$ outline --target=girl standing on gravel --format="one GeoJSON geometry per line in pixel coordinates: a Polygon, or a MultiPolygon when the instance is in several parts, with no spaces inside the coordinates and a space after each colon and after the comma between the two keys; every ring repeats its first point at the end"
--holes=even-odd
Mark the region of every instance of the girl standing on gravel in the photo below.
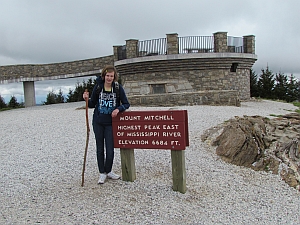
{"type": "MultiPolygon", "coordinates": [[[[97,77],[96,81],[97,83],[94,88],[91,97],[88,101],[88,108],[94,108],[93,121],[92,123],[96,141],[98,167],[100,174],[98,182],[99,184],[103,184],[107,178],[114,179],[119,179],[120,176],[112,172],[112,168],[114,157],[114,147],[112,127],[112,117],[116,117],[119,112],[122,112],[129,108],[130,106],[124,90],[122,86],[117,83],[118,78],[117,69],[113,66],[106,66],[102,71],[100,77],[97,77]],[[104,144],[105,142],[106,158],[104,152],[104,144]]],[[[85,100],[89,98],[89,93],[84,91],[83,97],[85,100]]]]}

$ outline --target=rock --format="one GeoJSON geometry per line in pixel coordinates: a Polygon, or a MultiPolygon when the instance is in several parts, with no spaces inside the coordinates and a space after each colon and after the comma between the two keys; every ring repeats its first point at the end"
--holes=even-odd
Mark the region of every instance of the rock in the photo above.
{"type": "Polygon", "coordinates": [[[271,119],[259,116],[252,116],[236,117],[221,125],[208,130],[202,135],[202,141],[206,142],[212,146],[216,146],[216,154],[220,156],[224,161],[240,166],[245,166],[257,171],[260,170],[271,172],[278,175],[287,183],[291,186],[300,190],[300,148],[299,144],[300,136],[300,115],[297,113],[291,113],[278,118],[271,119]]]}
{"type": "Polygon", "coordinates": [[[265,127],[263,123],[261,118],[251,118],[246,117],[242,118],[236,118],[230,121],[228,125],[224,129],[221,135],[217,137],[215,141],[211,144],[218,146],[216,152],[223,160],[236,165],[249,167],[257,160],[261,157],[261,151],[265,149],[265,146],[261,137],[262,137],[265,132],[265,127]]]}

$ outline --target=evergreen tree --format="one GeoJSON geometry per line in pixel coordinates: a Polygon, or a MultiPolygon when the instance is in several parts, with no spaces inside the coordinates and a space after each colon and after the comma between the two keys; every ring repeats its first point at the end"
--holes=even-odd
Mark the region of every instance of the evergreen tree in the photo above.
{"type": "Polygon", "coordinates": [[[66,100],[68,102],[72,102],[83,101],[83,97],[82,97],[85,90],[87,89],[90,94],[91,94],[96,83],[96,79],[89,78],[87,82],[84,81],[84,79],[81,85],[78,81],[75,86],[75,90],[74,91],[70,89],[66,100]]]}
{"type": "Polygon", "coordinates": [[[272,99],[274,99],[274,84],[275,82],[273,73],[272,75],[272,70],[271,72],[267,66],[266,70],[263,69],[261,70],[262,72],[258,81],[258,87],[260,95],[261,98],[272,99]]]}
{"type": "Polygon", "coordinates": [[[256,73],[251,68],[250,73],[250,96],[253,97],[259,97],[258,81],[258,77],[256,73]]]}
{"type": "Polygon", "coordinates": [[[75,92],[71,89],[70,88],[66,99],[67,102],[75,102],[74,93],[75,92]]]}
{"type": "Polygon", "coordinates": [[[92,93],[94,87],[96,83],[96,80],[91,78],[89,78],[87,82],[85,90],[86,89],[88,89],[88,92],[92,93]]]}
{"type": "Polygon", "coordinates": [[[7,106],[3,97],[0,95],[0,109],[4,108],[8,107],[7,106]]]}
{"type": "Polygon", "coordinates": [[[286,101],[288,102],[292,102],[298,100],[299,100],[299,84],[294,76],[291,74],[289,78],[289,81],[287,87],[286,101]]]}
{"type": "Polygon", "coordinates": [[[63,93],[61,89],[59,89],[59,93],[55,96],[55,102],[58,103],[64,103],[65,101],[65,96],[64,98],[63,93]]]}
{"type": "Polygon", "coordinates": [[[286,100],[288,89],[288,85],[287,76],[282,73],[280,73],[275,75],[275,83],[274,92],[274,96],[276,99],[285,100],[286,102],[287,98],[286,100]]]}
{"type": "Polygon", "coordinates": [[[72,98],[74,102],[77,102],[82,100],[82,95],[84,91],[83,85],[85,84],[83,83],[84,84],[80,84],[78,81],[75,86],[75,91],[74,89],[72,98]]]}
{"type": "Polygon", "coordinates": [[[296,89],[297,97],[297,101],[300,101],[300,81],[299,79],[296,83],[296,89]]]}
{"type": "Polygon", "coordinates": [[[15,96],[11,96],[11,98],[8,104],[8,107],[11,108],[17,108],[21,105],[17,102],[17,100],[15,96]]]}
{"type": "Polygon", "coordinates": [[[46,100],[43,104],[45,105],[54,104],[56,103],[56,97],[57,99],[56,95],[53,90],[51,91],[47,94],[46,100]]]}

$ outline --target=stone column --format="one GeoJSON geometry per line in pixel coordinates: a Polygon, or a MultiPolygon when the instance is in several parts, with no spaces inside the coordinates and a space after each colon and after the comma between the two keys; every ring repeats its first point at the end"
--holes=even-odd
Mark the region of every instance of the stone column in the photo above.
{"type": "Polygon", "coordinates": [[[227,42],[227,32],[217,32],[213,34],[214,36],[214,52],[226,52],[228,51],[227,42]]]}
{"type": "Polygon", "coordinates": [[[167,55],[172,54],[179,54],[178,38],[178,34],[176,33],[172,33],[174,34],[167,34],[167,55]]]}
{"type": "Polygon", "coordinates": [[[127,59],[132,58],[137,58],[138,56],[138,40],[132,39],[128,40],[126,40],[126,57],[127,59]]]}
{"type": "Polygon", "coordinates": [[[255,54],[255,36],[253,35],[246,35],[248,36],[243,36],[243,43],[244,53],[248,53],[255,54]]]}
{"type": "Polygon", "coordinates": [[[113,46],[113,52],[114,58],[114,62],[119,60],[118,53],[118,48],[121,46],[113,46]]]}
{"type": "Polygon", "coordinates": [[[24,95],[25,107],[29,107],[34,106],[36,105],[35,92],[35,90],[34,81],[24,81],[23,83],[24,95]]]}

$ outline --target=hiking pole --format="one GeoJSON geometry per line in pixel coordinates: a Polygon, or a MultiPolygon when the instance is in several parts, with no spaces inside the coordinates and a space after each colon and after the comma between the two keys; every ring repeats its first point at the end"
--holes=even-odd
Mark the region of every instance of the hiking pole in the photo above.
{"type": "MultiPolygon", "coordinates": [[[[87,130],[86,143],[84,157],[83,167],[82,174],[82,181],[81,185],[83,188],[84,182],[84,175],[86,162],[87,152],[89,140],[90,127],[89,127],[88,110],[88,98],[85,99],[86,107],[85,105],[86,119],[86,124],[87,130]]],[[[85,88],[85,92],[88,92],[87,88],[86,90],[85,88]]]]}

